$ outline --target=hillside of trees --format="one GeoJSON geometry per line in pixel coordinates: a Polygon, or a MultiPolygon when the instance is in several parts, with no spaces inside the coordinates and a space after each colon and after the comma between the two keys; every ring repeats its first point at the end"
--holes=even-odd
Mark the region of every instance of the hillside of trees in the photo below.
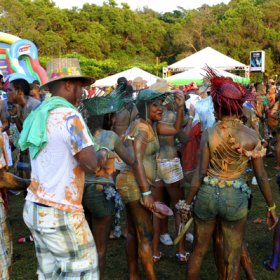
{"type": "Polygon", "coordinates": [[[99,78],[136,66],[159,75],[162,68],[199,50],[209,46],[244,63],[249,65],[249,53],[253,50],[264,50],[266,54],[266,67],[267,75],[280,73],[280,0],[232,0],[228,5],[222,4],[211,6],[205,5],[195,10],[186,10],[180,7],[173,11],[161,14],[146,8],[134,11],[126,4],[118,6],[114,0],[104,1],[103,6],[98,6],[94,4],[85,4],[83,8],[61,9],[55,6],[54,2],[47,0],[0,0],[0,30],[34,42],[38,48],[40,61],[43,66],[51,59],[59,56],[78,57],[85,73],[99,78]]]}

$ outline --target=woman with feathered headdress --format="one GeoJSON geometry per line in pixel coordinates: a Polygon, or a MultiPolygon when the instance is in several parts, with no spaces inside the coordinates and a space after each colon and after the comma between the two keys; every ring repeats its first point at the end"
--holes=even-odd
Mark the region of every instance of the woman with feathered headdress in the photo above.
{"type": "Polygon", "coordinates": [[[256,132],[244,125],[240,119],[242,112],[242,104],[252,97],[244,87],[228,78],[218,76],[216,72],[207,66],[207,76],[211,85],[211,93],[218,122],[213,128],[209,128],[203,133],[200,148],[200,157],[197,170],[194,176],[186,202],[185,209],[191,210],[191,204],[195,195],[194,209],[195,233],[194,248],[189,261],[187,274],[189,279],[198,279],[202,261],[207,250],[216,226],[216,220],[220,218],[224,244],[224,254],[225,264],[224,279],[239,279],[241,249],[246,223],[248,207],[248,198],[251,192],[244,179],[244,175],[249,159],[251,161],[259,186],[268,206],[267,216],[269,229],[273,228],[277,224],[276,207],[271,195],[271,191],[262,159],[265,154],[265,149],[263,148],[256,132]]]}

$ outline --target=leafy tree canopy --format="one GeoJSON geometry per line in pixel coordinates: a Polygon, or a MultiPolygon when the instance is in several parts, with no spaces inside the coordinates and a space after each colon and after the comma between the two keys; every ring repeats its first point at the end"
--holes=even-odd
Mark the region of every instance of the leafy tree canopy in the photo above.
{"type": "Polygon", "coordinates": [[[0,0],[0,23],[2,31],[33,41],[38,47],[41,62],[44,66],[48,60],[60,56],[74,56],[80,58],[84,72],[99,78],[127,69],[133,66],[138,66],[146,70],[160,75],[161,68],[201,49],[210,46],[244,63],[249,65],[249,53],[253,50],[266,50],[266,66],[268,75],[275,74],[280,71],[280,11],[280,0],[232,0],[228,5],[222,4],[213,6],[203,5],[200,9],[186,10],[180,7],[173,11],[161,14],[146,7],[141,10],[132,11],[127,3],[119,5],[113,0],[104,1],[103,6],[98,6],[94,4],[85,4],[82,8],[60,9],[50,0],[0,0]]]}

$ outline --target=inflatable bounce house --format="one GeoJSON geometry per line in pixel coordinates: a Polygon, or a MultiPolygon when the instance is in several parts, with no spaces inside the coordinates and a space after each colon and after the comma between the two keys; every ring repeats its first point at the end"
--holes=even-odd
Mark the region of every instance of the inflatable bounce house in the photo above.
{"type": "Polygon", "coordinates": [[[40,84],[44,84],[47,80],[46,70],[40,65],[38,58],[38,52],[37,48],[34,43],[28,40],[22,39],[13,35],[1,32],[0,33],[0,72],[4,76],[4,80],[9,80],[17,78],[25,78],[30,84],[35,80],[39,80],[40,84]]]}

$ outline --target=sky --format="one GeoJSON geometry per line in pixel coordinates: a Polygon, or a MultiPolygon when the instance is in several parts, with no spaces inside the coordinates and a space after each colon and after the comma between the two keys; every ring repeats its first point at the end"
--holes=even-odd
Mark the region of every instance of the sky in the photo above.
{"type": "MultiPolygon", "coordinates": [[[[134,10],[146,6],[155,11],[160,12],[171,12],[177,9],[178,6],[182,7],[185,9],[194,9],[200,7],[204,4],[210,5],[215,5],[220,3],[224,3],[226,4],[230,2],[230,0],[207,0],[209,1],[201,0],[115,0],[115,2],[119,4],[122,3],[127,3],[133,11],[134,10]]],[[[98,5],[102,5],[105,0],[53,0],[59,8],[70,8],[74,6],[80,8],[86,3],[94,4],[98,5]]]]}

